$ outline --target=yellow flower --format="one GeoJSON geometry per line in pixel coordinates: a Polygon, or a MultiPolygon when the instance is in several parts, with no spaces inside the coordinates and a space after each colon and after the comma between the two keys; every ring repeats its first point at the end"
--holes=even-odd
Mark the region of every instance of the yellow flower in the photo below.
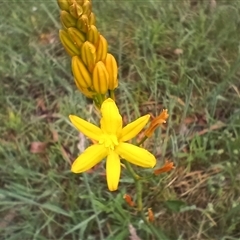
{"type": "Polygon", "coordinates": [[[112,99],[108,98],[102,103],[101,112],[102,117],[100,123],[101,128],[98,127],[76,116],[70,115],[69,117],[72,123],[78,130],[91,139],[96,141],[97,143],[87,148],[74,162],[72,166],[71,171],[75,173],[80,173],[89,170],[103,159],[107,157],[106,162],[106,174],[108,187],[111,192],[117,190],[120,177],[121,168],[120,161],[120,157],[136,165],[147,168],[153,168],[157,162],[153,154],[142,148],[125,142],[135,137],[144,127],[147,123],[151,115],[146,115],[139,118],[133,122],[122,128],[122,118],[115,103],[112,99]]]}

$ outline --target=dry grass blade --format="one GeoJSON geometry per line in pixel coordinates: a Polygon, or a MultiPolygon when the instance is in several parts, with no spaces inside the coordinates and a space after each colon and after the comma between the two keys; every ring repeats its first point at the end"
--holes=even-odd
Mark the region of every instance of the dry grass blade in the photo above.
{"type": "Polygon", "coordinates": [[[11,224],[12,220],[15,218],[16,214],[15,210],[11,209],[0,221],[0,229],[4,229],[5,228],[10,224],[11,224]]]}
{"type": "Polygon", "coordinates": [[[30,152],[35,154],[40,153],[45,153],[47,148],[48,144],[44,142],[32,142],[30,146],[30,152]]]}
{"type": "Polygon", "coordinates": [[[217,4],[216,0],[210,0],[210,8],[212,12],[217,6],[217,4]]]}
{"type": "Polygon", "coordinates": [[[226,124],[220,121],[217,122],[217,123],[210,126],[210,127],[197,132],[196,132],[189,136],[189,139],[191,139],[195,136],[198,135],[200,135],[198,136],[203,135],[214,130],[217,130],[222,128],[226,126],[226,124]]]}
{"type": "Polygon", "coordinates": [[[129,226],[129,230],[130,236],[129,235],[130,240],[141,240],[137,234],[136,230],[133,226],[132,224],[129,224],[128,228],[129,226]]]}

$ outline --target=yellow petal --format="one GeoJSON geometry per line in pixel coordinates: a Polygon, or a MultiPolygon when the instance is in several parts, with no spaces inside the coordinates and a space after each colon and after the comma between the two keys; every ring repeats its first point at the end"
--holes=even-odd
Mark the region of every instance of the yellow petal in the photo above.
{"type": "Polygon", "coordinates": [[[107,98],[103,103],[101,107],[101,112],[102,116],[101,121],[101,128],[103,132],[112,135],[119,135],[122,129],[122,118],[116,105],[114,101],[110,98],[107,98]]]}
{"type": "Polygon", "coordinates": [[[141,117],[127,125],[122,129],[121,135],[119,141],[127,141],[133,138],[142,130],[149,120],[150,116],[149,114],[146,115],[141,117]]]}
{"type": "Polygon", "coordinates": [[[113,191],[117,190],[120,176],[121,169],[120,160],[118,154],[113,151],[111,151],[107,158],[106,165],[107,182],[109,190],[112,191],[113,191]]]}
{"type": "Polygon", "coordinates": [[[86,171],[90,169],[98,163],[107,156],[108,153],[106,148],[102,145],[96,144],[87,148],[73,163],[71,169],[72,172],[76,173],[80,173],[86,171]]]}
{"type": "Polygon", "coordinates": [[[118,153],[121,157],[125,159],[131,163],[142,167],[148,168],[152,168],[156,165],[156,161],[155,156],[146,150],[142,148],[136,146],[132,144],[121,142],[115,149],[116,153],[118,153]]]}
{"type": "Polygon", "coordinates": [[[90,123],[74,115],[70,115],[69,118],[72,123],[78,130],[91,139],[98,141],[99,141],[100,137],[102,134],[102,133],[101,129],[93,124],[90,123]]]}

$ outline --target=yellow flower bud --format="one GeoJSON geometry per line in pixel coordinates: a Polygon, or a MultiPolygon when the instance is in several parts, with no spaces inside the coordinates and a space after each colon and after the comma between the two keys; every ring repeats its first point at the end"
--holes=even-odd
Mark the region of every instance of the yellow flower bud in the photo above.
{"type": "Polygon", "coordinates": [[[92,79],[93,87],[96,92],[101,94],[105,94],[108,90],[109,80],[109,75],[105,66],[103,62],[101,61],[99,61],[95,66],[93,71],[93,75],[92,79]]]}
{"type": "Polygon", "coordinates": [[[77,86],[80,86],[82,88],[87,88],[92,86],[92,82],[90,74],[82,61],[78,56],[74,56],[72,59],[72,70],[76,83],[77,81],[77,86]]]}
{"type": "Polygon", "coordinates": [[[67,0],[57,0],[58,5],[61,10],[63,10],[68,11],[69,9],[69,4],[67,0]]]}
{"type": "Polygon", "coordinates": [[[85,0],[73,0],[75,1],[80,5],[82,6],[85,0]]]}
{"type": "Polygon", "coordinates": [[[82,60],[90,72],[92,72],[95,65],[96,59],[96,50],[95,46],[91,43],[87,41],[83,43],[81,49],[81,56],[82,60]]]}
{"type": "Polygon", "coordinates": [[[76,19],[70,14],[66,11],[61,11],[60,16],[61,21],[64,27],[67,28],[76,26],[77,22],[77,19],[76,19]]]}
{"type": "Polygon", "coordinates": [[[72,16],[77,19],[83,14],[83,10],[81,6],[79,6],[76,2],[74,3],[69,7],[69,11],[72,16]]]}
{"type": "Polygon", "coordinates": [[[85,41],[85,35],[77,29],[73,27],[69,28],[68,27],[67,31],[74,44],[80,49],[82,45],[85,41]]]}
{"type": "Polygon", "coordinates": [[[118,71],[117,64],[115,59],[114,56],[108,53],[106,57],[105,64],[107,71],[109,75],[109,85],[108,89],[113,90],[118,86],[118,81],[117,77],[118,71]]]}
{"type": "Polygon", "coordinates": [[[80,51],[70,38],[67,32],[63,30],[60,30],[59,33],[59,37],[61,42],[67,53],[71,56],[73,56],[80,55],[80,51]]]}
{"type": "Polygon", "coordinates": [[[83,12],[83,13],[87,15],[89,17],[92,11],[92,3],[89,1],[85,1],[83,5],[82,4],[83,12]]]}
{"type": "Polygon", "coordinates": [[[88,30],[87,35],[87,40],[93,44],[95,46],[97,46],[99,41],[99,35],[100,35],[98,31],[98,30],[95,25],[91,25],[88,30]]]}
{"type": "Polygon", "coordinates": [[[74,0],[67,0],[70,6],[71,5],[76,1],[74,0]]]}
{"type": "Polygon", "coordinates": [[[96,25],[96,18],[94,13],[92,11],[89,17],[89,24],[92,25],[96,25]]]}
{"type": "Polygon", "coordinates": [[[88,31],[89,27],[89,23],[88,16],[85,14],[83,14],[79,19],[78,17],[77,24],[77,28],[81,31],[85,33],[88,31]]]}
{"type": "Polygon", "coordinates": [[[100,34],[98,46],[96,50],[96,62],[101,61],[103,61],[104,62],[106,58],[108,49],[108,44],[106,39],[101,35],[100,34]]]}
{"type": "Polygon", "coordinates": [[[93,98],[95,94],[96,93],[87,89],[89,88],[84,88],[80,86],[78,81],[74,78],[75,83],[77,87],[80,91],[81,92],[88,98],[93,98]]]}

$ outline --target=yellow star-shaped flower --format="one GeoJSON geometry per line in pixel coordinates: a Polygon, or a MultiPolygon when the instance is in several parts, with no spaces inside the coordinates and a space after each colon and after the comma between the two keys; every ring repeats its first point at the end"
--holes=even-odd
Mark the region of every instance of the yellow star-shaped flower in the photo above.
{"type": "Polygon", "coordinates": [[[102,117],[100,123],[101,128],[98,127],[76,116],[70,115],[69,117],[72,123],[78,130],[91,139],[96,141],[97,143],[87,148],[74,162],[72,166],[71,171],[75,173],[80,173],[89,170],[103,159],[107,157],[106,162],[106,170],[107,182],[109,190],[113,191],[117,190],[120,177],[121,168],[120,161],[120,157],[136,165],[147,168],[153,168],[157,162],[153,154],[142,148],[125,142],[135,137],[144,127],[147,123],[151,115],[146,115],[139,118],[133,122],[122,128],[122,118],[116,105],[112,99],[108,98],[103,103],[101,109],[102,117]]]}

